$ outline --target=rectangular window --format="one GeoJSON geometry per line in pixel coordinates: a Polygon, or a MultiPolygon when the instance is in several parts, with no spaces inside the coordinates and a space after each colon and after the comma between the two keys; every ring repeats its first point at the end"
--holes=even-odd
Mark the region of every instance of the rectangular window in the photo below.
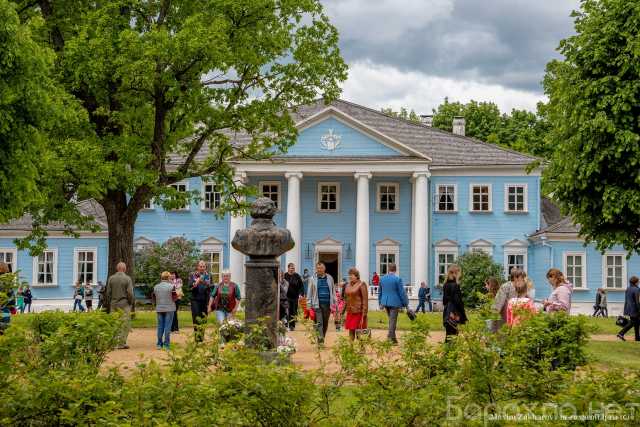
{"type": "Polygon", "coordinates": [[[322,182],[318,184],[318,210],[322,212],[337,212],[339,208],[340,187],[339,183],[324,183],[322,182]]]}
{"type": "MultiPolygon", "coordinates": [[[[186,193],[188,191],[188,187],[186,183],[175,183],[177,184],[172,184],[171,187],[173,188],[178,192],[182,193],[186,193]]],[[[189,209],[189,205],[188,201],[181,206],[174,210],[187,210],[189,209]]]]}
{"type": "Polygon", "coordinates": [[[399,184],[395,183],[382,183],[378,185],[378,210],[387,212],[399,210],[398,200],[399,192],[399,184]]]}
{"type": "Polygon", "coordinates": [[[396,253],[379,253],[379,265],[378,270],[380,275],[384,275],[390,272],[388,268],[390,264],[396,264],[396,253]]]}
{"type": "Polygon", "coordinates": [[[438,185],[437,190],[437,210],[443,212],[454,212],[457,210],[456,201],[456,185],[438,185]]]}
{"type": "Polygon", "coordinates": [[[14,249],[0,249],[0,262],[6,263],[8,267],[10,272],[15,272],[17,269],[17,251],[14,249]]]}
{"type": "Polygon", "coordinates": [[[491,212],[491,185],[471,185],[471,212],[491,212]]]}
{"type": "Polygon", "coordinates": [[[143,204],[142,210],[150,210],[154,209],[154,208],[153,204],[151,200],[148,201],[143,204]]]}
{"type": "Polygon", "coordinates": [[[96,283],[97,257],[97,249],[77,249],[75,252],[75,274],[74,283],[78,281],[84,284],[91,282],[92,283],[96,283]]]}
{"type": "Polygon", "coordinates": [[[55,250],[46,250],[41,254],[34,258],[34,285],[39,286],[57,286],[57,254],[55,250]]]}
{"type": "Polygon", "coordinates": [[[218,284],[221,280],[221,275],[220,277],[221,269],[221,261],[222,259],[221,252],[217,251],[208,251],[206,250],[202,252],[202,258],[205,262],[207,266],[207,270],[211,276],[211,284],[218,284]]]}
{"type": "Polygon", "coordinates": [[[214,210],[219,208],[221,204],[221,194],[220,187],[214,184],[208,183],[204,185],[204,209],[209,210],[214,210]]]}
{"type": "Polygon", "coordinates": [[[264,197],[270,198],[275,204],[277,210],[280,210],[281,206],[280,187],[280,182],[262,182],[259,184],[260,194],[264,197]]]}
{"type": "Polygon", "coordinates": [[[624,289],[626,278],[626,259],[624,254],[620,254],[606,253],[604,256],[604,281],[606,288],[615,289],[624,289]]]}
{"type": "Polygon", "coordinates": [[[573,284],[575,288],[586,288],[586,257],[584,253],[565,253],[564,259],[565,273],[567,280],[573,284]]]}
{"type": "Polygon", "coordinates": [[[457,253],[451,252],[436,252],[437,256],[438,283],[442,284],[446,281],[447,273],[448,269],[451,264],[454,264],[457,258],[457,253]]]}
{"type": "Polygon", "coordinates": [[[506,186],[505,212],[527,212],[527,187],[525,184],[521,184],[513,185],[510,184],[506,186]]]}
{"type": "Polygon", "coordinates": [[[506,258],[507,260],[505,268],[508,277],[510,274],[512,269],[517,268],[526,271],[525,260],[525,254],[519,254],[513,253],[511,254],[506,254],[506,258]]]}

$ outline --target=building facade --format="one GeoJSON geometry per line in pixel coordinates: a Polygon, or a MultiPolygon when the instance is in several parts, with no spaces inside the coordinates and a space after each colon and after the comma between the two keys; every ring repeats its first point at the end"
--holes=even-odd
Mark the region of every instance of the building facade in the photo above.
{"type": "MultiPolygon", "coordinates": [[[[622,301],[628,278],[640,268],[640,257],[629,258],[617,248],[603,254],[579,240],[577,227],[567,218],[562,218],[555,207],[540,194],[540,170],[526,171],[535,158],[464,136],[464,122],[458,119],[451,134],[422,123],[409,122],[343,100],[327,105],[320,101],[300,108],[293,114],[299,131],[298,141],[286,153],[265,161],[235,162],[237,181],[254,186],[277,204],[276,224],[289,229],[297,245],[282,258],[283,267],[290,261],[313,272],[316,261],[323,261],[336,280],[345,277],[350,266],[357,266],[363,277],[385,273],[389,264],[394,262],[405,282],[415,290],[423,280],[433,287],[436,300],[440,294],[436,287],[447,267],[466,251],[485,251],[507,271],[516,266],[528,271],[536,286],[536,299],[542,299],[551,292],[544,275],[550,266],[561,268],[575,286],[574,305],[586,312],[592,307],[597,287],[609,288],[612,310],[622,301]]],[[[51,225],[47,251],[36,258],[16,249],[12,240],[28,233],[29,217],[0,226],[0,261],[9,262],[32,286],[36,300],[72,298],[74,281],[106,281],[108,248],[105,216],[95,201],[81,202],[80,209],[95,217],[102,230],[97,233],[81,233],[79,238],[63,237],[60,225],[51,225]]],[[[170,212],[151,204],[139,214],[133,244],[138,248],[181,236],[198,243],[213,275],[228,267],[235,281],[242,282],[244,257],[229,245],[234,233],[247,225],[247,218],[237,216],[216,217],[215,210],[222,199],[214,183],[193,178],[174,185],[180,191],[199,190],[203,201],[170,212]]]]}

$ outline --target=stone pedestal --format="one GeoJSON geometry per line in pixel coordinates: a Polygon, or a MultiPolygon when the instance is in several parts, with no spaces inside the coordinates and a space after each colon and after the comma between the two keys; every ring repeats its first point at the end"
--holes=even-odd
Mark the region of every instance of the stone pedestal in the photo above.
{"type": "Polygon", "coordinates": [[[271,347],[275,349],[277,342],[277,319],[278,291],[277,276],[280,265],[278,257],[294,247],[294,242],[288,229],[278,228],[272,219],[276,212],[276,207],[271,199],[262,197],[257,199],[252,205],[251,214],[253,221],[248,228],[237,231],[232,241],[233,248],[241,252],[249,257],[245,264],[246,270],[245,299],[245,323],[249,326],[262,322],[266,322],[271,347]]]}

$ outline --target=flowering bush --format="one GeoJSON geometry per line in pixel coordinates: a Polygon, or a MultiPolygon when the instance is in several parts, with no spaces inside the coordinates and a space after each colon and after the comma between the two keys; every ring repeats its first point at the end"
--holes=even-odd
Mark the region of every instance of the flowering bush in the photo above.
{"type": "Polygon", "coordinates": [[[163,271],[177,271],[179,276],[184,282],[183,290],[186,297],[184,300],[188,300],[190,296],[190,289],[186,286],[189,274],[193,271],[201,255],[196,242],[188,240],[182,237],[176,237],[168,240],[161,245],[155,245],[141,249],[135,253],[135,279],[136,283],[145,285],[146,294],[150,295],[152,289],[160,280],[160,276],[163,271]]]}
{"type": "Polygon", "coordinates": [[[229,319],[225,320],[219,329],[220,336],[223,342],[227,343],[232,342],[239,340],[243,332],[243,324],[238,320],[234,318],[229,319]]]}
{"type": "Polygon", "coordinates": [[[296,344],[293,338],[289,336],[280,336],[278,340],[277,352],[282,354],[289,355],[296,353],[296,344]]]}

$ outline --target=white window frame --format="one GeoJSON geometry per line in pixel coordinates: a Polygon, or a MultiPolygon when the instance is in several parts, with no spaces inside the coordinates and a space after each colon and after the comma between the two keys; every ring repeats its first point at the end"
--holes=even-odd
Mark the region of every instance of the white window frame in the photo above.
{"type": "Polygon", "coordinates": [[[392,213],[399,212],[400,208],[399,204],[400,200],[400,184],[396,182],[377,182],[376,201],[377,201],[376,206],[376,211],[382,213],[392,213]],[[393,187],[395,190],[395,209],[382,209],[381,206],[382,203],[381,198],[382,193],[381,192],[381,186],[393,187]]]}
{"type": "Polygon", "coordinates": [[[154,210],[155,208],[155,206],[153,202],[153,199],[151,199],[146,203],[148,203],[148,207],[147,204],[144,204],[142,208],[142,211],[147,211],[154,210]]]}
{"type": "Polygon", "coordinates": [[[609,290],[615,290],[622,291],[626,290],[628,284],[627,271],[627,261],[625,252],[615,251],[611,251],[609,252],[605,252],[602,257],[602,288],[609,290]],[[622,287],[619,288],[615,287],[607,287],[607,256],[618,256],[622,257],[622,287]]]}
{"type": "Polygon", "coordinates": [[[455,183],[440,183],[436,185],[436,198],[435,202],[436,212],[447,213],[458,213],[458,185],[455,183]],[[440,187],[453,187],[454,194],[453,195],[453,210],[442,210],[439,208],[440,198],[440,187]]]}
{"type": "MultiPolygon", "coordinates": [[[[219,256],[219,263],[218,276],[218,281],[213,281],[213,277],[211,275],[212,284],[217,284],[222,278],[222,272],[224,268],[224,254],[223,245],[219,245],[201,245],[201,257],[214,253],[217,253],[219,256]]],[[[209,274],[212,275],[210,267],[210,255],[207,260],[205,260],[209,274]]]]}
{"type": "Polygon", "coordinates": [[[509,277],[509,265],[508,260],[509,256],[514,256],[523,255],[523,269],[526,273],[528,270],[528,252],[526,248],[505,248],[504,253],[504,261],[503,265],[506,277],[509,277]]]}
{"type": "Polygon", "coordinates": [[[317,211],[324,213],[333,213],[340,212],[341,205],[340,200],[341,202],[341,187],[340,182],[335,182],[321,181],[323,182],[318,182],[317,187],[317,211]],[[336,209],[321,209],[322,194],[321,190],[322,186],[329,186],[327,185],[336,186],[336,209]]]}
{"type": "Polygon", "coordinates": [[[93,273],[94,279],[91,283],[96,285],[98,278],[98,251],[97,247],[80,247],[74,248],[73,271],[73,286],[78,280],[78,272],[79,252],[93,252],[93,265],[94,263],[93,273]]]}
{"type": "Polygon", "coordinates": [[[376,269],[375,271],[382,275],[382,265],[380,261],[380,255],[386,254],[387,255],[394,255],[395,259],[396,269],[397,269],[396,273],[400,276],[400,247],[398,243],[389,239],[386,239],[376,244],[376,269]]]}
{"type": "Polygon", "coordinates": [[[525,183],[509,183],[505,184],[504,191],[504,212],[509,213],[528,213],[528,185],[525,183]],[[509,200],[508,202],[509,194],[509,188],[517,188],[522,186],[523,190],[523,210],[510,210],[509,207],[509,200]]]}
{"type": "MultiPolygon", "coordinates": [[[[211,194],[215,194],[216,193],[220,194],[220,204],[216,207],[206,207],[207,198],[207,194],[206,187],[209,185],[213,186],[213,190],[218,184],[208,181],[202,181],[202,193],[201,210],[206,211],[215,211],[219,208],[222,203],[222,194],[220,191],[212,191],[211,194]]],[[[215,196],[213,201],[215,204],[215,196]]]]}
{"type": "Polygon", "coordinates": [[[474,213],[493,213],[493,195],[492,184],[488,183],[470,183],[469,186],[469,212],[474,213]],[[488,188],[488,210],[474,210],[473,205],[473,191],[474,187],[482,187],[485,186],[488,188]]]}
{"type": "MultiPolygon", "coordinates": [[[[18,261],[17,254],[18,256],[17,248],[0,248],[0,253],[11,253],[13,261],[11,263],[11,267],[10,271],[14,273],[18,270],[18,261]]],[[[3,260],[2,261],[6,263],[3,258],[3,260]]]]}
{"type": "Polygon", "coordinates": [[[52,287],[58,287],[58,265],[59,261],[58,256],[58,248],[49,248],[42,252],[44,253],[51,252],[54,254],[53,257],[52,282],[51,284],[38,284],[38,256],[33,256],[32,286],[41,288],[52,287]]]}
{"type": "Polygon", "coordinates": [[[567,251],[563,253],[563,272],[566,278],[571,282],[575,289],[588,289],[587,282],[587,256],[586,252],[582,251],[567,251]],[[568,274],[568,265],[567,258],[570,256],[579,256],[582,258],[582,262],[581,269],[582,267],[582,272],[581,276],[582,286],[577,287],[574,280],[570,280],[570,276],[568,274]]]}
{"type": "MultiPolygon", "coordinates": [[[[436,244],[434,252],[435,256],[434,281],[437,285],[442,285],[439,278],[440,274],[439,271],[440,267],[439,258],[440,255],[453,255],[454,258],[452,263],[455,263],[459,257],[459,247],[457,243],[453,241],[447,240],[439,244],[436,244]]],[[[445,277],[446,275],[446,271],[451,264],[447,263],[445,270],[445,277]]]]}
{"type": "Polygon", "coordinates": [[[282,183],[279,181],[261,181],[258,183],[259,189],[259,197],[264,197],[264,195],[262,187],[265,185],[273,185],[277,186],[277,210],[279,213],[282,209],[282,183]]]}
{"type": "MultiPolygon", "coordinates": [[[[189,192],[189,181],[181,181],[173,184],[170,184],[170,187],[174,187],[184,185],[185,189],[184,192],[189,192]]],[[[185,211],[189,211],[190,209],[190,201],[189,199],[186,203],[185,207],[172,209],[171,211],[178,211],[176,212],[185,211]]],[[[180,192],[182,191],[175,189],[180,192]]]]}

